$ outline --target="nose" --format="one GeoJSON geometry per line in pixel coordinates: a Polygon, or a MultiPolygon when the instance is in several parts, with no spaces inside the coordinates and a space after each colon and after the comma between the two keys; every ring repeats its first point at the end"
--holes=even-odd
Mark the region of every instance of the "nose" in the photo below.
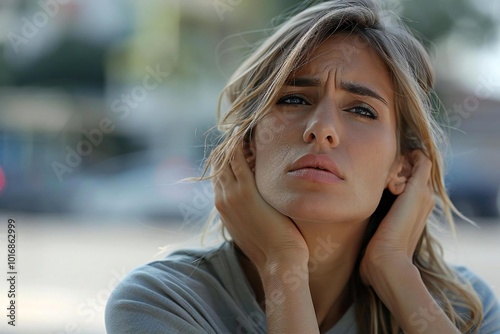
{"type": "Polygon", "coordinates": [[[311,115],[308,121],[306,129],[305,129],[303,138],[306,143],[315,143],[322,145],[326,145],[333,148],[339,144],[339,132],[338,132],[340,125],[337,119],[335,110],[331,106],[328,108],[317,108],[311,115]]]}

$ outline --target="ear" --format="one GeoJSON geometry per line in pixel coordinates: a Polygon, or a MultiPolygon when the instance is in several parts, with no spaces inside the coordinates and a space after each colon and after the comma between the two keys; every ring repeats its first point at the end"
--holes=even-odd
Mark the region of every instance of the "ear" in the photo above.
{"type": "Polygon", "coordinates": [[[390,173],[386,186],[392,194],[396,195],[400,195],[404,190],[407,182],[411,175],[412,167],[411,163],[406,155],[403,155],[396,159],[390,173]]]}
{"type": "Polygon", "coordinates": [[[245,135],[243,139],[243,151],[247,161],[251,170],[255,173],[255,163],[256,155],[255,146],[252,134],[253,133],[253,129],[249,129],[245,135]]]}

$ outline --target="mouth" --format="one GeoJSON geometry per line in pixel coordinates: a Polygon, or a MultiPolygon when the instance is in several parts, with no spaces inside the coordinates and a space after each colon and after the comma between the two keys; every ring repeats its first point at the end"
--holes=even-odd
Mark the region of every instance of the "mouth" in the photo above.
{"type": "Polygon", "coordinates": [[[323,154],[307,154],[294,162],[290,168],[289,173],[300,176],[305,176],[318,177],[322,179],[328,176],[331,180],[335,179],[340,180],[344,180],[345,178],[332,158],[327,155],[323,154]]]}

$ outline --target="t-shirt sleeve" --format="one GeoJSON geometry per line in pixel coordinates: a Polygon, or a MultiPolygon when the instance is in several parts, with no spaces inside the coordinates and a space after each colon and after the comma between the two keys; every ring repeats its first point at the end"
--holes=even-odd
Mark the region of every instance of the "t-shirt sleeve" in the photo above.
{"type": "Polygon", "coordinates": [[[461,276],[465,279],[470,282],[481,300],[483,308],[483,321],[480,327],[479,334],[500,334],[500,305],[498,299],[493,291],[486,282],[469,270],[463,267],[459,267],[458,270],[461,276]]]}
{"type": "Polygon", "coordinates": [[[165,272],[162,279],[155,276],[153,267],[144,266],[135,270],[121,282],[113,291],[107,303],[105,313],[105,322],[107,334],[170,333],[214,333],[201,318],[196,311],[194,305],[182,295],[183,288],[181,281],[176,281],[176,277],[172,275],[169,279],[165,280],[165,272]]]}

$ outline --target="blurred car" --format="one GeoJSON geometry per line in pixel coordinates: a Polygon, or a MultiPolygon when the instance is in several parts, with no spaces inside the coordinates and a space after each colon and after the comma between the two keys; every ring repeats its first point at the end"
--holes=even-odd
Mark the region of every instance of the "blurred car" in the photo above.
{"type": "Polygon", "coordinates": [[[213,196],[210,182],[180,182],[181,179],[199,175],[199,171],[187,158],[162,154],[157,152],[143,152],[120,156],[109,159],[104,163],[81,174],[69,181],[73,190],[70,208],[73,213],[81,214],[102,215],[117,217],[125,216],[129,217],[155,219],[168,219],[180,221],[184,224],[202,224],[206,219],[213,206],[213,196]]]}
{"type": "Polygon", "coordinates": [[[11,212],[54,213],[65,213],[67,209],[67,201],[70,191],[63,182],[59,182],[50,164],[56,159],[59,152],[56,146],[50,144],[50,137],[43,134],[35,134],[26,139],[22,133],[0,132],[0,168],[1,177],[0,186],[0,210],[11,212]]]}
{"type": "Polygon", "coordinates": [[[500,217],[500,150],[497,148],[484,146],[482,147],[464,147],[454,146],[453,156],[448,156],[447,161],[447,167],[448,171],[445,178],[449,194],[452,201],[461,212],[467,216],[472,217],[500,217]]]}

